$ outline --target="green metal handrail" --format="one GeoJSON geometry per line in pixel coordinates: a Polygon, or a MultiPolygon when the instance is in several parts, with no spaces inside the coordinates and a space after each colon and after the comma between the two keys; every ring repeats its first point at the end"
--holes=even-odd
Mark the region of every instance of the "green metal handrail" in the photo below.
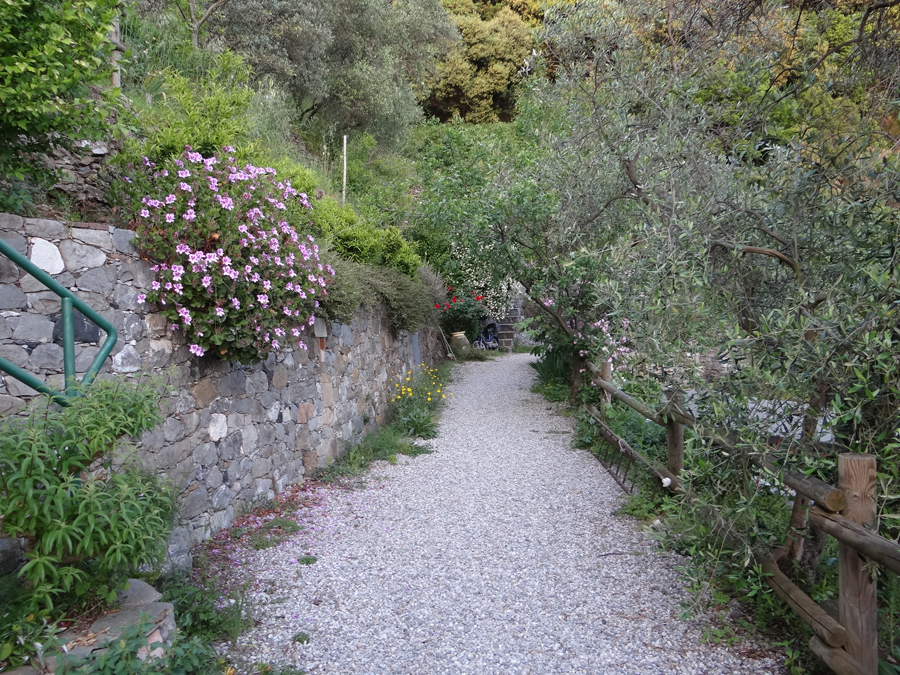
{"type": "Polygon", "coordinates": [[[107,337],[99,352],[86,372],[80,384],[83,387],[91,384],[118,340],[117,332],[110,322],[102,318],[99,314],[20,253],[4,240],[0,238],[0,251],[17,265],[29,273],[61,298],[61,315],[64,357],[65,393],[59,392],[47,385],[32,374],[0,357],[0,369],[26,385],[48,396],[61,405],[68,406],[72,399],[80,395],[79,384],[76,379],[74,349],[75,345],[73,317],[73,307],[78,309],[82,314],[107,333],[107,337]]]}

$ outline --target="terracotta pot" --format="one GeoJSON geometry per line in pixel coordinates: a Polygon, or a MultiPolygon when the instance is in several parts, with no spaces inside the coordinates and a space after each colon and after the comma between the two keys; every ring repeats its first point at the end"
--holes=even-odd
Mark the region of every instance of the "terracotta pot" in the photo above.
{"type": "Polygon", "coordinates": [[[460,332],[455,332],[451,334],[450,343],[451,347],[457,349],[471,346],[464,332],[460,332]]]}

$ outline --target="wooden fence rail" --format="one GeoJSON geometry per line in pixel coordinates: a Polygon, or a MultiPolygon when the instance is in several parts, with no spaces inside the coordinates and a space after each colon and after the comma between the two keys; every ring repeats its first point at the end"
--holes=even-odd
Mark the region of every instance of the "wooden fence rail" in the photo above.
{"type": "MultiPolygon", "coordinates": [[[[875,581],[861,556],[900,574],[900,545],[870,529],[875,520],[875,457],[870,455],[845,454],[839,455],[839,487],[832,486],[819,479],[776,467],[763,456],[742,449],[736,436],[721,428],[707,428],[683,409],[683,400],[677,392],[668,393],[666,404],[658,410],[626,394],[611,383],[611,369],[606,362],[599,368],[587,361],[594,385],[605,391],[607,400],[614,398],[667,430],[667,468],[657,467],[615,434],[605,423],[601,411],[593,406],[586,406],[587,412],[595,419],[600,436],[612,447],[605,467],[623,489],[628,491],[627,476],[632,466],[642,466],[659,480],[664,487],[682,493],[688,501],[694,501],[694,494],[678,479],[684,464],[684,427],[690,427],[708,435],[712,443],[735,455],[743,456],[778,482],[785,484],[797,492],[788,539],[808,521],[839,541],[839,622],[787,578],[770,555],[756,555],[755,560],[765,573],[767,583],[816,634],[810,641],[810,647],[837,675],[877,675],[877,602],[875,581]]],[[[744,542],[712,509],[701,507],[718,536],[731,546],[741,546],[744,542]]],[[[788,549],[779,549],[774,556],[784,555],[788,549]]]]}

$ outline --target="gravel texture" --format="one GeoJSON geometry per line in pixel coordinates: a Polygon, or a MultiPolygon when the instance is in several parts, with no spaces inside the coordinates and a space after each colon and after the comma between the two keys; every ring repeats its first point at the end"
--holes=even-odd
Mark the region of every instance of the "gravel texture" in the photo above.
{"type": "Polygon", "coordinates": [[[529,355],[511,355],[491,361],[457,366],[449,389],[455,394],[443,412],[438,437],[429,443],[435,453],[374,466],[362,490],[321,489],[315,506],[301,511],[302,532],[277,547],[257,552],[236,573],[255,579],[248,596],[257,626],[242,636],[230,654],[249,674],[258,663],[294,667],[312,673],[473,673],[477,674],[634,673],[781,673],[778,657],[745,640],[728,648],[703,641],[704,618],[680,620],[681,602],[690,599],[675,568],[684,560],[659,550],[634,519],[612,516],[622,498],[619,489],[592,454],[570,448],[572,421],[553,412],[558,408],[529,391],[533,378],[529,355]],[[299,564],[305,554],[318,557],[314,565],[299,564]],[[309,635],[308,644],[293,639],[301,632],[309,635]]]}

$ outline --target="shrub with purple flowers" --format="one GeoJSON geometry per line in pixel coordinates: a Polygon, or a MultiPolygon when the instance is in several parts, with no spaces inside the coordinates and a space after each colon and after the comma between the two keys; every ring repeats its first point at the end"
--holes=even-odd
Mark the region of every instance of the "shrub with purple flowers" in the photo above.
{"type": "Polygon", "coordinates": [[[188,148],[180,159],[174,159],[158,167],[144,157],[145,175],[130,185],[129,192],[140,204],[136,227],[140,249],[157,263],[151,268],[158,274],[150,293],[137,299],[157,304],[163,315],[188,338],[191,353],[248,363],[257,361],[291,343],[305,349],[304,337],[310,334],[317,310],[335,271],[319,259],[319,248],[311,235],[299,233],[295,226],[308,223],[311,209],[307,196],[277,178],[275,170],[248,165],[239,167],[232,156],[202,156],[188,148]]]}

